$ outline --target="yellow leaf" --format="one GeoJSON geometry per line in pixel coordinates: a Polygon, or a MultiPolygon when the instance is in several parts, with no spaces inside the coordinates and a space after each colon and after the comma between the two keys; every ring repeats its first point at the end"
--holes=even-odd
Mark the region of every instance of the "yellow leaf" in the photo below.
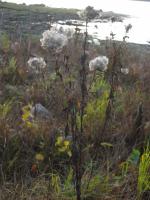
{"type": "Polygon", "coordinates": [[[58,148],[58,151],[61,152],[66,152],[67,148],[66,150],[66,147],[62,147],[58,148]]]}
{"type": "Polygon", "coordinates": [[[35,155],[35,159],[38,161],[43,161],[44,159],[44,158],[43,154],[39,153],[35,155]]]}
{"type": "Polygon", "coordinates": [[[57,146],[61,145],[61,144],[63,141],[63,136],[62,138],[61,136],[57,138],[57,140],[55,144],[57,146]]]}
{"type": "Polygon", "coordinates": [[[23,121],[24,121],[28,120],[30,116],[30,112],[28,111],[26,111],[22,116],[23,121]]]}
{"type": "Polygon", "coordinates": [[[68,147],[70,144],[71,143],[67,140],[63,140],[65,141],[63,143],[65,147],[68,147]]]}
{"type": "Polygon", "coordinates": [[[28,121],[27,120],[26,124],[28,128],[31,128],[32,127],[32,123],[28,121]]]}

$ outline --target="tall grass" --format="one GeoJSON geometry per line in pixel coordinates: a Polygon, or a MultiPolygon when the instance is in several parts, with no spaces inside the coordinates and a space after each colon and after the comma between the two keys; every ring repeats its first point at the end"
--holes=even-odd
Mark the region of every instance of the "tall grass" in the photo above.
{"type": "Polygon", "coordinates": [[[141,199],[142,195],[146,192],[148,192],[149,194],[150,188],[150,147],[149,143],[148,143],[142,155],[141,156],[139,167],[138,182],[138,188],[137,186],[138,192],[138,198],[141,199]]]}

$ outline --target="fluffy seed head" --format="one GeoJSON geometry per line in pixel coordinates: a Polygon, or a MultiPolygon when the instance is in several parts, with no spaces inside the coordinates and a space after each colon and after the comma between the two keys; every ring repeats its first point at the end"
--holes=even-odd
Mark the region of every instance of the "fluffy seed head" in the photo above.
{"type": "Polygon", "coordinates": [[[121,72],[126,75],[129,73],[129,69],[127,68],[121,68],[121,72]]]}
{"type": "Polygon", "coordinates": [[[43,35],[42,33],[42,38],[40,39],[41,45],[43,48],[48,49],[57,50],[62,48],[67,45],[68,41],[67,36],[62,32],[61,32],[58,30],[54,28],[50,29],[52,30],[48,30],[44,31],[43,35]]]}
{"type": "Polygon", "coordinates": [[[98,70],[102,71],[106,71],[108,67],[109,59],[105,56],[99,56],[95,58],[89,62],[89,70],[92,71],[98,70]]]}
{"type": "Polygon", "coordinates": [[[43,58],[41,57],[32,57],[34,58],[30,58],[27,63],[30,69],[34,71],[35,73],[39,73],[40,71],[46,67],[46,64],[43,58]]]}

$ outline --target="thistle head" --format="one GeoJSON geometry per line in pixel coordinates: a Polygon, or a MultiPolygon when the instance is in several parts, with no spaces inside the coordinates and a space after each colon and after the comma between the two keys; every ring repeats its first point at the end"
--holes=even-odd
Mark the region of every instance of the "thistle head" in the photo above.
{"type": "Polygon", "coordinates": [[[46,64],[43,58],[41,57],[33,57],[29,59],[27,63],[30,69],[36,73],[38,74],[38,73],[46,67],[46,64]]]}
{"type": "Polygon", "coordinates": [[[109,59],[105,56],[99,56],[95,58],[89,62],[89,70],[92,71],[98,70],[101,71],[106,71],[108,67],[109,59]]]}
{"type": "Polygon", "coordinates": [[[65,33],[64,35],[64,33],[60,31],[55,28],[50,29],[52,30],[47,30],[43,32],[42,37],[40,40],[41,44],[42,47],[46,49],[56,50],[61,49],[65,46],[66,46],[68,42],[68,38],[67,37],[65,33]]]}
{"type": "Polygon", "coordinates": [[[129,69],[127,68],[121,68],[121,73],[124,73],[122,74],[127,75],[129,73],[129,69]]]}

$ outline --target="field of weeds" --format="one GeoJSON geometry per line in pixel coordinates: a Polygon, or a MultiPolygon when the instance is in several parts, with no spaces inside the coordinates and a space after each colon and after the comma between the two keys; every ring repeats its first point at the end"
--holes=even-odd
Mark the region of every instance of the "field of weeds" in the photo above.
{"type": "Polygon", "coordinates": [[[0,200],[84,200],[150,200],[150,194],[150,105],[150,64],[148,56],[150,56],[150,49],[140,52],[142,63],[135,51],[129,49],[129,45],[126,41],[118,42],[112,38],[97,45],[89,41],[88,30],[82,35],[78,29],[73,33],[52,27],[44,32],[40,40],[25,39],[21,41],[11,40],[7,34],[2,34],[0,40],[0,200]]]}

